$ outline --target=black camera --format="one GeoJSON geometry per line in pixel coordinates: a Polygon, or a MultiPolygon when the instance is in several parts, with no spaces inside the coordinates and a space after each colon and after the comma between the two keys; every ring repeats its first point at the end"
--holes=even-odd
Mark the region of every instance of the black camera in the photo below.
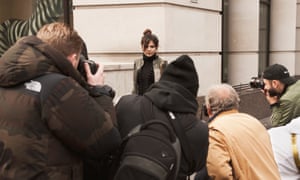
{"type": "Polygon", "coordinates": [[[250,83],[249,83],[251,88],[255,88],[264,89],[265,84],[264,83],[262,79],[263,78],[253,77],[252,77],[250,81],[250,83]]]}
{"type": "Polygon", "coordinates": [[[89,60],[87,59],[82,55],[80,55],[80,57],[78,67],[77,69],[86,80],[87,80],[85,68],[84,63],[88,63],[89,66],[92,74],[95,74],[98,68],[98,66],[93,60],[89,60]]]}
{"type": "Polygon", "coordinates": [[[207,107],[206,104],[203,104],[202,106],[202,110],[203,114],[207,117],[209,116],[207,111],[207,107]]]}

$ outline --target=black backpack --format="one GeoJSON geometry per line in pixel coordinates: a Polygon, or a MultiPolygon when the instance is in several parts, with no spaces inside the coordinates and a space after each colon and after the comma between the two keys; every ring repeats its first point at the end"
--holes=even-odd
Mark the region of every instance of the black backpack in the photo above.
{"type": "Polygon", "coordinates": [[[175,135],[171,127],[166,123],[161,120],[153,119],[141,125],[136,126],[128,135],[124,140],[124,148],[121,157],[120,165],[115,175],[114,180],[130,180],[134,179],[157,180],[176,179],[177,174],[180,162],[180,144],[178,139],[175,135]],[[159,132],[158,128],[163,129],[168,133],[168,137],[167,137],[159,132]]]}
{"type": "MultiPolygon", "coordinates": [[[[164,112],[167,114],[168,120],[162,119],[158,119],[166,116],[159,116],[155,119],[153,110],[154,106],[151,101],[144,96],[141,107],[141,111],[144,121],[131,130],[124,139],[122,145],[117,170],[114,170],[114,180],[134,180],[132,179],[141,180],[139,179],[148,180],[173,180],[177,179],[177,175],[180,167],[181,156],[188,159],[189,162],[193,162],[192,157],[192,152],[183,129],[172,112],[164,112]]],[[[192,170],[195,163],[191,163],[192,170]]]]}

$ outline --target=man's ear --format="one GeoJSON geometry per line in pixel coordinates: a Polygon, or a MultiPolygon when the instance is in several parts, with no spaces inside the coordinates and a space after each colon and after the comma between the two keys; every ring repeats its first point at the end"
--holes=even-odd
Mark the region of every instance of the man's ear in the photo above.
{"type": "Polygon", "coordinates": [[[213,115],[211,109],[211,108],[208,104],[206,107],[206,112],[207,110],[208,117],[212,117],[213,115]]]}
{"type": "Polygon", "coordinates": [[[73,66],[73,67],[77,68],[79,62],[79,58],[77,54],[75,53],[73,53],[68,56],[67,57],[67,58],[73,66]]]}
{"type": "Polygon", "coordinates": [[[212,117],[214,115],[212,111],[210,105],[209,107],[208,105],[207,110],[208,117],[212,117]]]}
{"type": "Polygon", "coordinates": [[[278,80],[272,80],[271,83],[272,83],[272,87],[278,88],[279,84],[280,86],[280,81],[278,80]]]}

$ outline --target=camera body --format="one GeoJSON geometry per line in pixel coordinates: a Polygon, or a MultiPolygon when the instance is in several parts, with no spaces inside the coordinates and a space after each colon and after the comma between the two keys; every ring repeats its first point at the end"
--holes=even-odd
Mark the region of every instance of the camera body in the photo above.
{"type": "Polygon", "coordinates": [[[92,74],[95,74],[98,68],[98,65],[94,62],[96,61],[86,59],[83,55],[81,55],[79,61],[78,67],[77,69],[83,77],[87,80],[85,68],[84,63],[88,63],[89,66],[92,74]]]}
{"type": "Polygon", "coordinates": [[[207,107],[206,104],[202,104],[202,110],[203,114],[207,117],[209,116],[207,111],[207,107]]]}
{"type": "Polygon", "coordinates": [[[249,83],[251,88],[255,88],[264,89],[265,84],[264,83],[262,79],[263,78],[253,77],[252,77],[250,81],[250,83],[249,83]]]}

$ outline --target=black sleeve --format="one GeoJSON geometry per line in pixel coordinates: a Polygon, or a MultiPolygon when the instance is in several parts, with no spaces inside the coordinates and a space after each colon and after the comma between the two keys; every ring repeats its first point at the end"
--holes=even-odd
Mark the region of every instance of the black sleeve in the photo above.
{"type": "Polygon", "coordinates": [[[134,127],[142,122],[141,101],[141,97],[143,96],[133,95],[127,95],[122,97],[121,97],[117,104],[116,105],[116,114],[118,127],[121,137],[125,137],[133,127],[134,127]]]}
{"type": "Polygon", "coordinates": [[[209,180],[209,178],[206,166],[204,166],[201,170],[196,173],[194,180],[209,180]]]}
{"type": "Polygon", "coordinates": [[[206,157],[207,159],[209,140],[208,125],[200,120],[196,120],[197,123],[195,125],[188,133],[190,137],[191,141],[191,147],[193,150],[196,161],[196,164],[195,171],[199,171],[206,166],[206,157]]]}

